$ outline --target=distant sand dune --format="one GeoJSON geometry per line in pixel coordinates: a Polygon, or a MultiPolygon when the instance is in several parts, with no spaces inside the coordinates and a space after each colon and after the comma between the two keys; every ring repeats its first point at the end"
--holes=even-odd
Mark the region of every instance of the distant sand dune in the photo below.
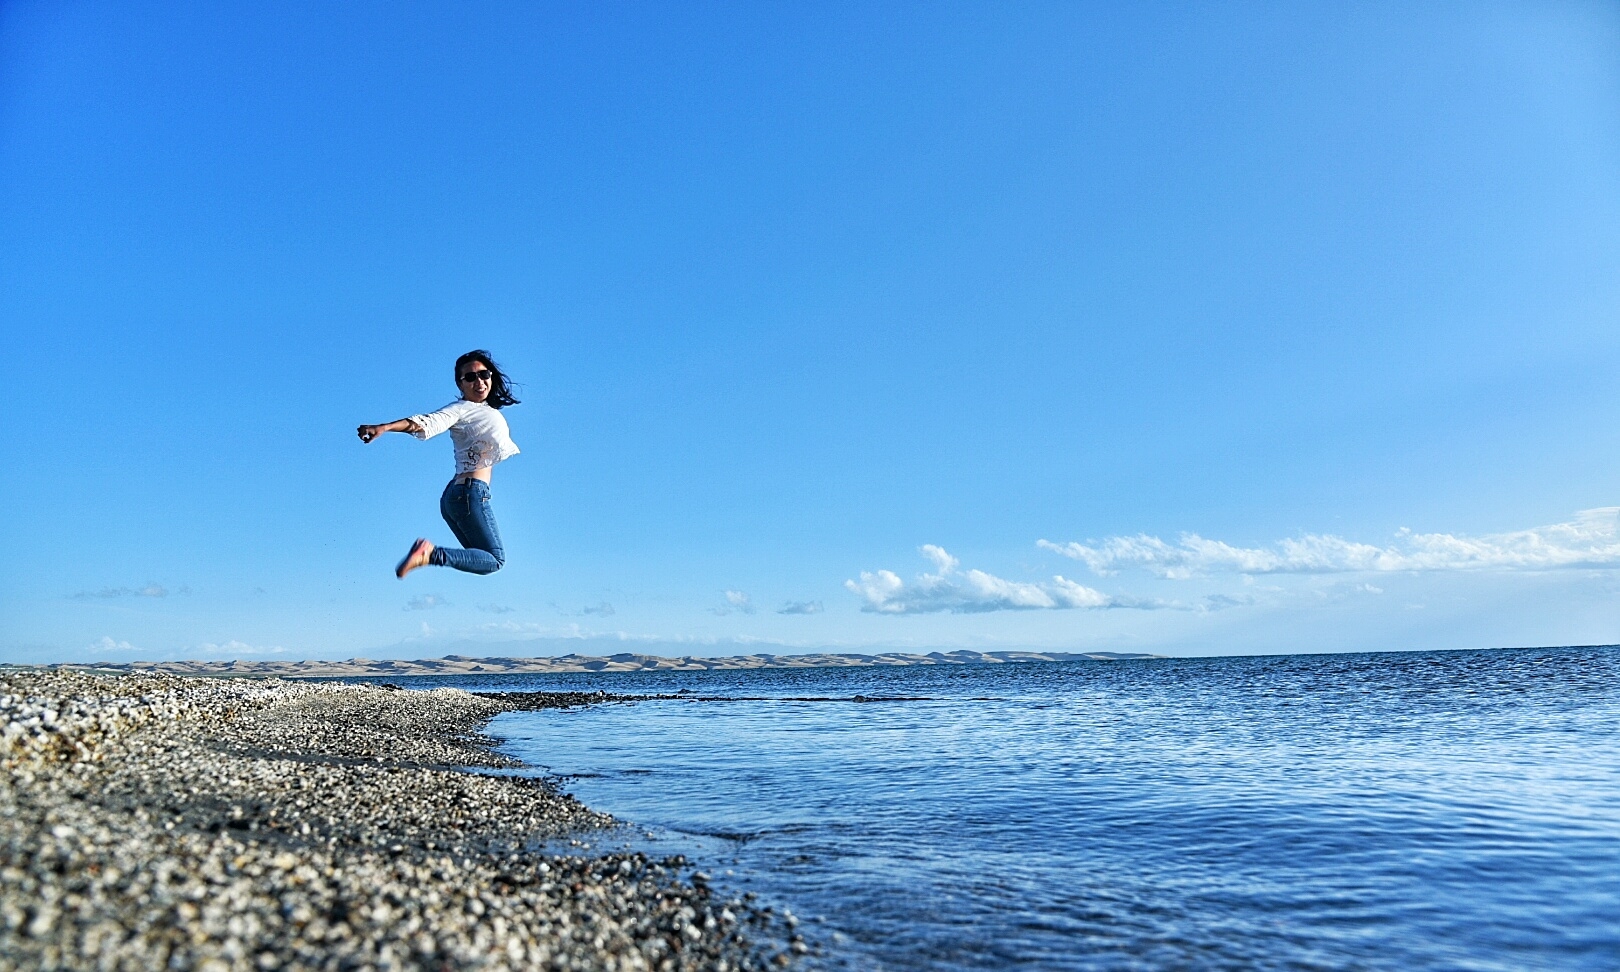
{"type": "Polygon", "coordinates": [[[876,654],[824,653],[793,655],[759,654],[718,658],[686,656],[673,658],[624,652],[607,656],[568,655],[550,658],[474,658],[456,654],[437,659],[381,660],[354,658],[344,661],[182,661],[50,666],[62,668],[199,675],[237,675],[270,677],[399,676],[642,671],[689,671],[788,668],[995,664],[1093,660],[1102,661],[1164,657],[1144,653],[1090,652],[1081,653],[1014,651],[982,652],[961,650],[920,654],[892,652],[876,654]]]}

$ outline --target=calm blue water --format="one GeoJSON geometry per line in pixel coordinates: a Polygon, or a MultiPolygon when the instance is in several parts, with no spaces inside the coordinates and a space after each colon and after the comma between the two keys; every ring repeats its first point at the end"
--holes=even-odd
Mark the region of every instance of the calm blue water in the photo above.
{"type": "Polygon", "coordinates": [[[518,677],[454,682],[472,688],[694,692],[730,696],[927,696],[927,702],[661,701],[501,716],[491,727],[511,753],[560,775],[585,803],[636,823],[656,847],[696,855],[726,891],[750,890],[806,919],[802,931],[827,948],[820,966],[868,969],[1620,969],[1620,649],[1547,649],[921,668],[518,677]]]}

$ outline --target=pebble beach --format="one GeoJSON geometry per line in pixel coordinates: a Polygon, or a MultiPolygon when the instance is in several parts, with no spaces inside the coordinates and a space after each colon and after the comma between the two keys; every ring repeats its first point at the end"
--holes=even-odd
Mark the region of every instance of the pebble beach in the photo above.
{"type": "Polygon", "coordinates": [[[0,675],[0,762],[0,970],[484,969],[741,970],[786,967],[806,946],[746,899],[723,899],[681,858],[652,859],[641,853],[589,851],[615,824],[497,753],[478,728],[502,710],[594,704],[611,698],[598,693],[533,693],[495,698],[452,689],[413,691],[384,686],[249,679],[17,671],[0,675]]]}

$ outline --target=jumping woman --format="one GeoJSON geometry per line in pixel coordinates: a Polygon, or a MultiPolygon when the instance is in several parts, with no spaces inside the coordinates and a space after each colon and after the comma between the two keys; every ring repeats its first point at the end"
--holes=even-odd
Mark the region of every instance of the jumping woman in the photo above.
{"type": "Polygon", "coordinates": [[[403,578],[414,569],[431,564],[478,574],[492,574],[504,564],[504,553],[490,505],[490,484],[493,465],[520,452],[509,436],[508,424],[499,409],[519,402],[511,393],[507,379],[486,350],[472,350],[456,359],[454,376],[462,397],[436,412],[415,415],[382,425],[360,425],[357,432],[362,442],[369,443],[385,432],[406,432],[424,441],[448,430],[454,447],[456,473],[441,495],[440,512],[464,549],[438,547],[425,538],[418,538],[396,568],[396,577],[403,578]]]}

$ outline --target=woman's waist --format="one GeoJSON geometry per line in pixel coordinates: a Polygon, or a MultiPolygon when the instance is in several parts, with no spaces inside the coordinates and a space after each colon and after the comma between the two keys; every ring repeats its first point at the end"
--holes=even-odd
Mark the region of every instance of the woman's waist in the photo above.
{"type": "Polygon", "coordinates": [[[504,427],[473,427],[459,425],[450,427],[450,437],[458,448],[477,447],[496,450],[512,449],[516,448],[508,430],[504,427]]]}

